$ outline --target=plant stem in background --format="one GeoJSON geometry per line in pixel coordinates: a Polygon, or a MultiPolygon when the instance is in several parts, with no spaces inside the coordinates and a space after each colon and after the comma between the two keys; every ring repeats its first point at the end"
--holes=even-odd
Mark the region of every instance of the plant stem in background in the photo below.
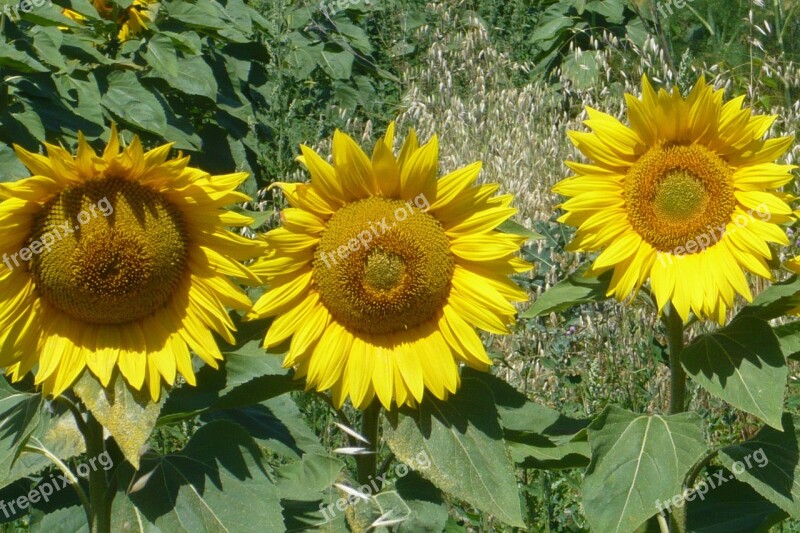
{"type": "Polygon", "coordinates": [[[377,465],[377,450],[378,430],[380,411],[381,407],[379,401],[375,400],[363,411],[361,435],[370,442],[371,449],[371,453],[356,456],[357,468],[357,477],[360,484],[369,484],[371,480],[375,478],[377,465]]]}
{"type": "Polygon", "coordinates": [[[670,308],[664,320],[667,328],[667,334],[670,368],[670,414],[674,414],[684,412],[685,408],[684,402],[686,391],[686,374],[682,366],[680,357],[684,346],[684,325],[680,316],[677,312],[673,304],[670,304],[670,308]]]}
{"type": "MultiPolygon", "coordinates": [[[[108,484],[105,469],[91,469],[89,476],[89,497],[92,513],[91,529],[92,533],[111,533],[111,510],[110,506],[111,500],[108,496],[108,484]]],[[[87,456],[95,459],[105,452],[105,444],[102,425],[87,411],[86,427],[87,431],[85,435],[87,456]]]]}

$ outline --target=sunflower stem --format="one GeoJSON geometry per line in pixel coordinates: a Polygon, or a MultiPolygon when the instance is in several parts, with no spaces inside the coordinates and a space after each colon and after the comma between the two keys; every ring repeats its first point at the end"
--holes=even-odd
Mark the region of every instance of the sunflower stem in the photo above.
{"type": "MultiPolygon", "coordinates": [[[[92,517],[91,528],[91,533],[111,533],[111,510],[110,505],[111,501],[108,495],[108,483],[105,469],[91,469],[89,476],[89,496],[92,517]]],[[[105,442],[103,432],[103,426],[95,419],[91,413],[87,411],[86,427],[88,431],[85,435],[87,452],[87,456],[92,458],[101,456],[105,451],[105,442]]]]}
{"type": "MultiPolygon", "coordinates": [[[[685,412],[685,402],[687,377],[681,363],[681,356],[684,346],[684,339],[685,327],[682,319],[672,303],[670,304],[669,311],[664,319],[667,330],[667,334],[670,368],[670,405],[669,409],[670,415],[685,412]]],[[[670,515],[671,531],[678,533],[684,533],[686,529],[686,512],[685,507],[675,507],[671,511],[670,515]]]]}
{"type": "Polygon", "coordinates": [[[685,411],[685,406],[684,402],[685,398],[687,377],[681,363],[681,353],[684,347],[684,325],[682,319],[675,309],[674,305],[670,304],[669,311],[665,318],[667,330],[667,335],[670,369],[670,414],[680,413],[685,411]]]}
{"type": "Polygon", "coordinates": [[[357,468],[357,477],[358,481],[361,485],[368,484],[376,477],[377,469],[377,443],[378,437],[379,419],[381,407],[380,403],[376,400],[371,403],[363,412],[361,434],[370,444],[370,453],[356,456],[357,468]]]}

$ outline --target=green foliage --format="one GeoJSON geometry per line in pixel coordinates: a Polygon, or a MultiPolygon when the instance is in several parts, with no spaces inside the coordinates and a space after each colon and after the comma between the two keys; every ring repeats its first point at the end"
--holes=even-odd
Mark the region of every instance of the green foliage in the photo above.
{"type": "Polygon", "coordinates": [[[706,446],[700,419],[694,413],[665,416],[636,414],[612,406],[589,426],[588,438],[592,451],[592,462],[587,469],[583,487],[584,504],[590,524],[598,531],[621,532],[634,530],[659,511],[658,504],[681,493],[685,474],[704,454],[706,446]]]}
{"type": "Polygon", "coordinates": [[[750,316],[744,316],[733,321],[727,326],[708,334],[699,336],[681,354],[682,364],[693,380],[711,393],[738,408],[757,416],[773,427],[780,428],[788,370],[784,356],[774,332],[767,322],[750,316]]]}

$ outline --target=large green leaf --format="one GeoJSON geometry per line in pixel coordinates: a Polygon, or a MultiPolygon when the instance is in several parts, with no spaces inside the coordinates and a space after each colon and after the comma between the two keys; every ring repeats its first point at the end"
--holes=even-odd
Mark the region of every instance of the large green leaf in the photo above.
{"type": "MultiPolygon", "coordinates": [[[[293,390],[302,390],[303,386],[302,382],[294,379],[287,369],[282,368],[281,357],[274,353],[267,353],[261,346],[261,340],[251,340],[224,354],[224,359],[218,370],[205,366],[197,374],[197,387],[181,387],[173,391],[165,405],[159,424],[163,424],[219,409],[232,409],[255,405],[293,390]]],[[[263,334],[265,326],[262,320],[254,323],[246,323],[239,327],[239,334],[245,338],[250,331],[257,331],[259,335],[263,334]]]]}
{"type": "Polygon", "coordinates": [[[191,27],[202,29],[221,30],[226,28],[232,22],[226,14],[224,8],[218,3],[212,0],[198,0],[194,2],[176,1],[165,4],[166,11],[169,17],[178,20],[191,27]]]}
{"type": "Polygon", "coordinates": [[[150,39],[148,42],[146,50],[142,55],[145,60],[150,66],[155,74],[162,77],[167,76],[171,77],[178,76],[179,72],[178,63],[178,58],[173,40],[169,36],[159,34],[150,39]]]}
{"type": "Polygon", "coordinates": [[[505,442],[490,389],[478,380],[464,376],[460,391],[446,402],[427,397],[416,410],[405,409],[393,414],[385,427],[386,440],[395,455],[445,492],[513,526],[524,527],[521,512],[514,465],[505,442]]]}
{"type": "Polygon", "coordinates": [[[491,389],[512,457],[517,464],[526,468],[543,468],[554,469],[583,467],[589,465],[590,449],[586,441],[584,428],[588,426],[591,420],[570,418],[546,406],[533,402],[506,382],[488,373],[465,369],[464,375],[481,381],[491,389]]]}
{"type": "Polygon", "coordinates": [[[798,418],[787,413],[783,417],[780,431],[770,427],[763,427],[751,440],[723,448],[719,455],[720,461],[737,479],[750,485],[765,498],[796,518],[800,518],[800,440],[796,429],[798,418]]]}
{"type": "Polygon", "coordinates": [[[30,173],[25,166],[21,163],[12,147],[0,142],[0,182],[12,182],[30,176],[30,173]]]}
{"type": "Polygon", "coordinates": [[[314,501],[322,499],[322,492],[330,488],[338,478],[345,465],[342,461],[326,455],[306,454],[301,460],[281,466],[277,470],[276,486],[281,499],[300,501],[314,501]]]}
{"type": "Polygon", "coordinates": [[[195,57],[182,58],[177,61],[176,66],[178,73],[172,74],[163,70],[153,73],[158,77],[162,78],[173,88],[187,95],[202,96],[214,102],[216,101],[217,85],[213,72],[210,66],[204,61],[202,57],[194,56],[195,57]]]}
{"type": "Polygon", "coordinates": [[[7,67],[13,70],[24,73],[34,73],[49,72],[49,69],[36,60],[34,56],[16,49],[10,44],[4,41],[0,41],[0,66],[7,67]]]}
{"type": "Polygon", "coordinates": [[[536,300],[533,305],[519,316],[526,318],[532,318],[564,310],[579,304],[600,301],[606,299],[606,294],[611,277],[611,272],[604,273],[597,277],[585,277],[590,265],[585,265],[575,272],[569,275],[567,279],[561,281],[540,295],[536,300]]]}
{"type": "Polygon", "coordinates": [[[153,94],[141,85],[135,73],[128,71],[116,71],[108,75],[108,89],[101,99],[103,107],[125,124],[163,137],[166,129],[166,116],[162,106],[153,94]]]}
{"type": "Polygon", "coordinates": [[[115,372],[108,387],[104,388],[92,374],[86,371],[72,389],[94,416],[111,435],[129,462],[138,469],[142,447],[148,440],[154,427],[164,401],[164,395],[158,403],[152,402],[146,388],[141,391],[132,391],[122,376],[115,372]]]}
{"type": "Polygon", "coordinates": [[[319,439],[304,421],[301,413],[294,401],[287,395],[282,395],[257,404],[235,409],[214,410],[202,416],[202,420],[228,419],[237,423],[247,430],[250,435],[263,447],[287,459],[299,459],[303,454],[310,453],[322,454],[326,452],[319,439]]]}
{"type": "Polygon", "coordinates": [[[0,485],[6,485],[5,481],[10,477],[11,470],[25,445],[38,428],[41,421],[43,400],[41,395],[37,393],[20,392],[11,387],[4,378],[0,378],[0,485]]]}
{"type": "Polygon", "coordinates": [[[90,533],[85,511],[82,505],[75,505],[58,509],[53,512],[45,513],[37,510],[32,513],[30,524],[30,533],[51,533],[55,531],[59,533],[90,533]]]}
{"type": "MultiPolygon", "coordinates": [[[[73,414],[69,411],[65,410],[59,413],[52,412],[58,405],[52,405],[41,413],[42,420],[37,429],[31,434],[29,444],[62,460],[66,461],[85,452],[85,440],[76,423],[73,414]]],[[[35,474],[52,465],[51,460],[41,452],[23,451],[14,464],[5,480],[0,483],[0,489],[13,481],[35,474]]]]}
{"type": "Polygon", "coordinates": [[[144,458],[140,469],[125,495],[118,495],[114,502],[112,531],[124,530],[125,523],[135,530],[181,532],[233,531],[242,532],[284,531],[278,492],[271,478],[272,473],[257,445],[239,425],[225,421],[216,421],[201,427],[181,452],[164,456],[144,458]]]}
{"type": "Polygon", "coordinates": [[[684,476],[706,451],[701,420],[694,414],[686,413],[668,416],[635,414],[616,407],[610,407],[589,427],[588,438],[592,451],[592,461],[587,469],[583,484],[583,502],[586,516],[593,530],[612,533],[632,531],[659,511],[657,504],[681,493],[684,476]]]}
{"type": "Polygon", "coordinates": [[[691,533],[741,533],[766,532],[768,527],[785,518],[786,514],[773,504],[762,497],[747,484],[735,480],[728,470],[716,470],[708,473],[704,480],[708,489],[704,490],[700,484],[701,491],[695,492],[691,500],[686,500],[687,531],[691,533]],[[720,476],[728,481],[710,489],[709,481],[717,480],[720,476]]]}
{"type": "Polygon", "coordinates": [[[800,277],[793,276],[783,282],[772,284],[758,295],[751,304],[742,309],[739,315],[753,315],[766,320],[770,320],[784,315],[794,308],[800,305],[800,277]]]}
{"type": "Polygon", "coordinates": [[[782,352],[786,358],[796,360],[800,359],[800,321],[795,320],[791,322],[779,325],[774,328],[774,332],[778,338],[782,352]]]}
{"type": "Polygon", "coordinates": [[[745,315],[736,318],[727,326],[711,333],[699,336],[681,354],[682,365],[692,378],[712,394],[745,411],[759,417],[773,427],[781,428],[781,417],[788,373],[788,369],[777,338],[767,322],[754,316],[745,315]]]}
{"type": "Polygon", "coordinates": [[[406,476],[398,479],[395,485],[395,490],[408,508],[409,515],[404,522],[398,525],[398,531],[404,533],[410,533],[422,531],[429,532],[436,532],[443,531],[448,517],[448,511],[441,492],[431,483],[423,478],[417,472],[411,472],[406,476]]]}

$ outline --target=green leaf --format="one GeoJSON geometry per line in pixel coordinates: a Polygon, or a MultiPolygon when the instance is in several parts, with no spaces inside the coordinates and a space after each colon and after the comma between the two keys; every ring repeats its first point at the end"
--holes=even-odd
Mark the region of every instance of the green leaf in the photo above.
{"type": "Polygon", "coordinates": [[[61,533],[90,533],[85,511],[82,505],[74,505],[69,507],[61,508],[49,513],[44,513],[40,511],[36,510],[32,513],[30,523],[30,533],[50,533],[54,531],[61,533]]]}
{"type": "Polygon", "coordinates": [[[13,148],[0,142],[0,182],[13,182],[30,176],[30,173],[17,157],[13,148]]]}
{"type": "Polygon", "coordinates": [[[681,493],[684,476],[706,451],[701,420],[697,415],[686,413],[671,416],[637,414],[612,406],[593,422],[588,431],[588,438],[592,451],[592,460],[586,472],[583,484],[583,503],[587,519],[593,530],[605,532],[631,532],[658,512],[657,502],[667,500],[681,493]]]}
{"type": "Polygon", "coordinates": [[[130,71],[117,71],[109,74],[108,79],[109,88],[101,100],[102,105],[113,115],[125,124],[163,137],[166,129],[166,117],[162,106],[152,93],[140,84],[136,74],[130,71]]]}
{"type": "MultiPolygon", "coordinates": [[[[85,452],[85,440],[77,425],[71,412],[67,410],[63,412],[50,414],[57,406],[51,404],[48,409],[41,412],[42,421],[30,437],[31,440],[36,439],[32,444],[47,451],[62,460],[66,461],[85,452]]],[[[0,488],[24,477],[33,475],[53,465],[51,460],[44,455],[37,452],[23,451],[15,462],[8,475],[0,484],[0,488]]]]}
{"type": "Polygon", "coordinates": [[[796,429],[798,418],[786,413],[783,417],[781,430],[765,426],[750,440],[723,448],[719,454],[720,461],[737,479],[750,485],[765,498],[796,518],[800,518],[800,440],[796,429]]]}
{"type": "Polygon", "coordinates": [[[448,517],[448,510],[441,493],[433,484],[423,478],[417,472],[411,472],[406,476],[398,479],[395,485],[396,492],[406,505],[410,513],[406,520],[397,526],[398,533],[413,533],[421,531],[436,532],[444,530],[448,517]]]}
{"type": "Polygon", "coordinates": [[[22,51],[18,50],[8,43],[0,40],[0,65],[8,68],[23,73],[49,72],[50,70],[39,62],[32,56],[22,51]]]}
{"type": "MultiPolygon", "coordinates": [[[[273,353],[266,353],[260,345],[261,340],[252,340],[233,350],[224,354],[224,360],[219,371],[206,366],[197,373],[197,387],[183,387],[173,390],[165,405],[159,425],[220,409],[230,409],[251,406],[283,394],[292,390],[302,390],[303,385],[302,381],[294,379],[287,369],[282,368],[281,358],[273,353]]],[[[257,332],[259,336],[263,334],[265,325],[263,321],[237,324],[240,337],[245,337],[248,331],[257,332]]]]}
{"type": "Polygon", "coordinates": [[[294,401],[289,396],[283,395],[257,404],[235,409],[214,410],[202,416],[203,420],[227,419],[236,422],[241,426],[264,448],[287,459],[298,459],[306,453],[313,453],[322,454],[326,452],[319,439],[304,421],[302,415],[294,401]]]}
{"type": "Polygon", "coordinates": [[[194,2],[189,2],[179,1],[166,3],[164,6],[169,17],[179,21],[191,27],[202,29],[223,30],[232,22],[226,15],[224,8],[219,4],[211,0],[198,0],[194,2]]]}
{"type": "Polygon", "coordinates": [[[565,310],[579,304],[600,301],[607,298],[606,294],[612,273],[611,271],[604,273],[597,277],[585,277],[590,265],[584,265],[566,279],[558,283],[539,296],[530,308],[521,314],[521,318],[531,318],[565,310]]]}
{"type": "Polygon", "coordinates": [[[506,440],[514,462],[526,468],[542,468],[553,469],[583,467],[589,465],[590,449],[585,437],[585,429],[590,423],[591,419],[576,419],[568,417],[546,406],[533,402],[506,382],[488,373],[465,369],[464,375],[478,380],[490,387],[497,407],[506,440]]]}
{"type": "Polygon", "coordinates": [[[149,394],[145,387],[142,391],[133,391],[116,371],[106,389],[100,383],[90,372],[86,371],[73,387],[74,392],[86,406],[92,414],[112,436],[127,460],[138,469],[142,447],[148,440],[154,427],[164,401],[165,393],[157,404],[152,402],[149,394]]]}
{"type": "Polygon", "coordinates": [[[150,39],[148,42],[146,51],[142,54],[145,60],[150,65],[157,75],[173,77],[178,76],[179,72],[177,54],[172,39],[167,36],[159,34],[150,39]]]}
{"type": "Polygon", "coordinates": [[[787,359],[800,360],[800,321],[793,321],[774,327],[773,330],[779,341],[782,352],[787,359]]]}
{"type": "Polygon", "coordinates": [[[509,219],[496,228],[500,232],[517,235],[525,236],[532,240],[540,240],[545,238],[544,236],[526,228],[520,224],[509,219]]]}
{"type": "Polygon", "coordinates": [[[709,487],[708,482],[717,479],[720,475],[728,481],[704,492],[697,491],[690,501],[686,500],[687,531],[694,533],[750,533],[759,531],[766,532],[770,526],[785,518],[786,514],[773,504],[762,497],[747,484],[735,480],[728,470],[708,472],[704,480],[709,487]]]}
{"type": "Polygon", "coordinates": [[[0,378],[0,484],[5,485],[6,480],[10,477],[11,470],[25,445],[37,429],[41,421],[42,395],[37,393],[20,392],[13,388],[4,378],[0,378]]]}
{"type": "Polygon", "coordinates": [[[458,393],[445,402],[427,397],[416,410],[402,409],[385,425],[385,439],[396,457],[418,471],[424,477],[445,492],[512,526],[524,527],[521,511],[514,466],[505,442],[490,389],[478,380],[465,377],[458,393]],[[421,468],[419,458],[427,455],[428,468],[421,468]]]}
{"type": "Polygon", "coordinates": [[[68,68],[60,51],[60,47],[63,42],[63,32],[57,28],[53,27],[37,26],[33,36],[33,46],[40,58],[49,64],[63,71],[68,68]]]}
{"type": "Polygon", "coordinates": [[[121,530],[121,523],[133,523],[134,527],[150,531],[215,531],[260,532],[268,528],[279,531],[284,529],[277,488],[271,479],[271,473],[258,446],[239,425],[225,421],[216,421],[201,427],[181,452],[164,456],[143,458],[141,470],[137,473],[126,497],[119,495],[115,498],[113,513],[116,523],[111,525],[113,531],[121,530]]]}
{"type": "Polygon", "coordinates": [[[354,59],[354,55],[350,52],[346,50],[333,50],[326,46],[321,52],[321,60],[319,64],[328,75],[334,79],[346,79],[350,78],[354,59]]]}
{"type": "Polygon", "coordinates": [[[305,454],[301,460],[289,464],[283,465],[277,469],[276,487],[281,499],[300,501],[315,501],[323,499],[322,492],[328,490],[336,481],[345,465],[342,461],[325,455],[313,454],[305,454]]]}
{"type": "Polygon", "coordinates": [[[711,333],[698,336],[681,354],[682,365],[695,381],[712,394],[740,409],[759,417],[773,427],[781,428],[781,417],[788,373],[788,369],[777,338],[767,322],[751,315],[738,316],[728,325],[711,333]]]}
{"type": "Polygon", "coordinates": [[[173,75],[166,72],[160,71],[154,74],[158,77],[164,79],[171,87],[189,95],[202,96],[212,101],[216,101],[217,85],[212,68],[199,56],[195,56],[178,60],[176,64],[177,73],[173,75]]]}
{"type": "Polygon", "coordinates": [[[739,315],[752,315],[765,320],[769,320],[783,316],[796,307],[800,306],[800,278],[797,276],[793,276],[782,282],[773,284],[759,294],[751,304],[742,309],[739,315]]]}

